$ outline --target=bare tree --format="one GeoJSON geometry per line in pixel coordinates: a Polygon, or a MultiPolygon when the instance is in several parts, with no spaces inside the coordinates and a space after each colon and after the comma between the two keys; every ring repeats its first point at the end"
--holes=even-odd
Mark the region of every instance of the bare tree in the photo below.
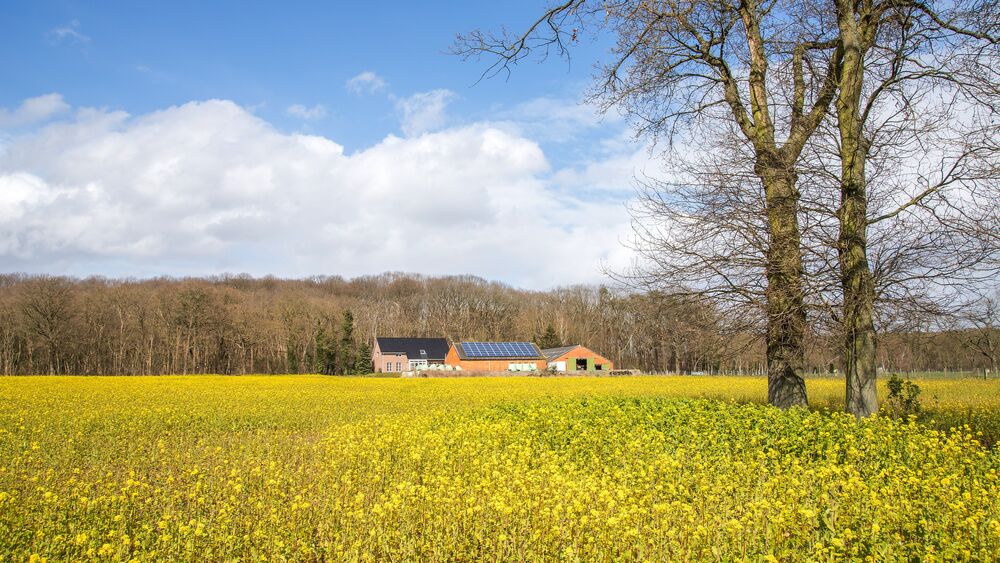
{"type": "Polygon", "coordinates": [[[68,279],[55,277],[38,277],[27,282],[21,289],[20,311],[24,319],[28,334],[37,337],[43,345],[47,355],[47,369],[50,374],[67,373],[64,359],[67,354],[65,349],[71,342],[70,338],[71,330],[70,322],[75,315],[73,285],[68,279]]]}
{"type": "Polygon", "coordinates": [[[989,366],[984,370],[984,374],[997,373],[998,365],[1000,358],[1000,290],[991,296],[983,298],[977,306],[972,308],[967,315],[967,319],[971,326],[968,330],[963,331],[963,344],[969,349],[979,354],[987,360],[989,366]]]}
{"type": "MultiPolygon", "coordinates": [[[[608,63],[604,65],[593,96],[605,109],[618,108],[632,118],[639,136],[695,142],[702,126],[722,123],[733,128],[750,147],[754,182],[746,189],[760,192],[766,237],[763,250],[769,401],[780,408],[808,404],[802,374],[806,319],[796,166],[801,151],[823,118],[836,90],[835,72],[841,55],[829,15],[808,2],[611,1],[569,0],[548,10],[521,35],[473,33],[458,38],[456,52],[468,56],[494,56],[486,75],[507,71],[532,53],[563,55],[585,28],[608,31],[618,40],[608,63]]],[[[704,287],[697,290],[711,296],[715,288],[704,287]]]]}
{"type": "Polygon", "coordinates": [[[995,75],[978,76],[981,67],[992,68],[998,63],[997,39],[989,34],[996,28],[996,2],[990,1],[967,5],[961,2],[940,6],[903,0],[835,1],[842,56],[837,73],[838,91],[835,107],[837,132],[835,160],[839,161],[836,241],[831,246],[836,249],[842,307],[839,321],[843,334],[843,361],[846,379],[846,410],[861,418],[877,411],[876,310],[880,295],[889,302],[893,290],[905,294],[895,304],[915,305],[911,297],[924,297],[920,304],[942,303],[943,287],[960,283],[967,292],[976,278],[995,268],[998,249],[996,167],[995,137],[1000,133],[992,107],[1000,100],[996,95],[995,75]],[[872,231],[878,237],[875,269],[870,261],[869,246],[872,231]]]}

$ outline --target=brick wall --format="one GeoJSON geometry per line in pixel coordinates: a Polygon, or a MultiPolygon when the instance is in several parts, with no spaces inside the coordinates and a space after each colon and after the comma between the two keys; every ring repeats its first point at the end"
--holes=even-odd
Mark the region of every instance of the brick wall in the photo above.
{"type": "Polygon", "coordinates": [[[579,346],[552,360],[555,362],[565,361],[567,371],[576,371],[575,362],[576,359],[587,359],[587,370],[595,370],[595,364],[602,364],[602,371],[614,369],[613,362],[583,346],[579,346]]]}
{"type": "Polygon", "coordinates": [[[396,372],[408,370],[408,357],[404,354],[384,353],[380,350],[376,340],[372,353],[372,363],[373,371],[377,373],[382,372],[396,372]],[[387,363],[392,364],[387,367],[387,363]]]}
{"type": "Polygon", "coordinates": [[[537,370],[542,371],[547,368],[547,364],[546,360],[522,359],[484,360],[461,360],[454,345],[452,345],[445,360],[448,365],[461,367],[463,371],[481,372],[495,372],[508,371],[510,363],[518,363],[520,364],[531,363],[535,364],[537,370]]]}

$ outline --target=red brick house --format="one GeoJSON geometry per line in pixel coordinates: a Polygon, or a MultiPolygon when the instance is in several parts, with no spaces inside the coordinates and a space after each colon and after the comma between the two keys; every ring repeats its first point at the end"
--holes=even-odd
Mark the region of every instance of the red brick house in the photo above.
{"type": "Polygon", "coordinates": [[[443,338],[416,338],[376,337],[372,347],[372,368],[377,373],[390,373],[408,371],[434,364],[444,364],[449,348],[447,340],[443,338]]]}

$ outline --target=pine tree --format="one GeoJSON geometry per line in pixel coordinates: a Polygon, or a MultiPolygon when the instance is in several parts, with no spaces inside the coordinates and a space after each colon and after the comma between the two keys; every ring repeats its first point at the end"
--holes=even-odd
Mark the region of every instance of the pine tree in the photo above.
{"type": "Polygon", "coordinates": [[[337,373],[343,375],[354,373],[357,351],[355,348],[353,333],[353,313],[349,310],[345,310],[341,327],[341,336],[338,357],[338,368],[337,373]]]}
{"type": "Polygon", "coordinates": [[[550,323],[541,337],[536,339],[536,343],[541,349],[556,348],[560,347],[563,345],[561,340],[553,327],[550,323]]]}
{"type": "Polygon", "coordinates": [[[354,374],[359,375],[365,375],[370,374],[374,371],[371,359],[371,347],[366,343],[362,343],[358,348],[354,369],[354,374]]]}
{"type": "Polygon", "coordinates": [[[334,374],[336,369],[337,350],[334,339],[331,335],[327,334],[326,329],[323,323],[318,322],[316,333],[316,353],[314,363],[314,368],[317,373],[329,375],[334,374]]]}

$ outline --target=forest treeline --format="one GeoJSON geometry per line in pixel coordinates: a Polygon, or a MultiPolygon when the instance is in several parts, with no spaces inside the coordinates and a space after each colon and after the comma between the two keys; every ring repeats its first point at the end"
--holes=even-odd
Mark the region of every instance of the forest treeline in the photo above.
{"type": "MultiPolygon", "coordinates": [[[[392,273],[351,279],[328,277],[290,280],[239,275],[196,279],[161,278],[144,280],[87,279],[11,274],[0,276],[0,372],[6,374],[368,373],[370,345],[373,336],[441,336],[453,340],[531,340],[548,344],[583,344],[609,357],[619,366],[653,372],[766,373],[765,352],[758,335],[727,330],[727,322],[708,305],[682,301],[662,294],[628,292],[593,286],[562,287],[548,291],[527,291],[469,276],[436,277],[392,273]]],[[[882,335],[879,364],[886,371],[943,370],[981,370],[990,367],[990,359],[971,344],[997,337],[995,328],[979,336],[966,329],[951,331],[917,331],[882,335]]],[[[836,336],[811,333],[807,357],[808,371],[827,373],[837,368],[836,336]]]]}

